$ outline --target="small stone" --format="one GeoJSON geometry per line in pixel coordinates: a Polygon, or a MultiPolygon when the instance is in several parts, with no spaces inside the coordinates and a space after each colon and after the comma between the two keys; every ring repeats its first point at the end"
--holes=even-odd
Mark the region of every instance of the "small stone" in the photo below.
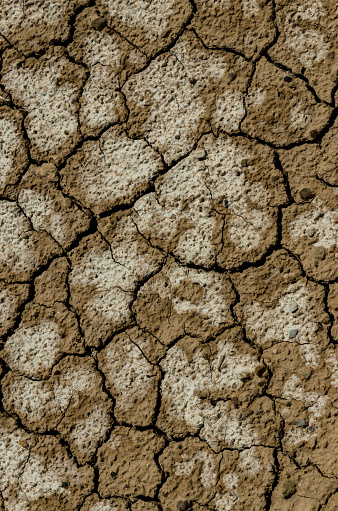
{"type": "Polygon", "coordinates": [[[111,473],[111,477],[115,477],[116,476],[116,472],[112,471],[111,473]]]}
{"type": "Polygon", "coordinates": [[[313,237],[315,234],[315,230],[314,228],[310,228],[307,230],[307,234],[309,237],[313,237]]]}
{"type": "Polygon", "coordinates": [[[329,53],[328,51],[327,57],[328,59],[333,60],[335,56],[335,52],[334,51],[330,51],[329,53]]]}
{"type": "Polygon", "coordinates": [[[67,483],[66,482],[62,482],[61,486],[63,487],[61,488],[66,488],[67,487],[67,483]]]}
{"type": "Polygon", "coordinates": [[[303,379],[307,380],[311,377],[312,373],[312,372],[311,368],[307,368],[307,370],[306,368],[302,374],[303,379]]]}
{"type": "Polygon", "coordinates": [[[223,199],[223,205],[226,209],[228,206],[228,200],[227,199],[223,199]]]}
{"type": "Polygon", "coordinates": [[[255,373],[259,378],[263,378],[265,374],[267,369],[266,368],[264,365],[258,365],[255,369],[255,373]]]}
{"type": "Polygon", "coordinates": [[[300,195],[301,199],[305,200],[309,200],[313,198],[316,195],[308,188],[304,188],[300,191],[300,195]]]}
{"type": "Polygon", "coordinates": [[[249,160],[245,159],[244,158],[241,162],[241,166],[244,167],[248,167],[250,163],[249,160]]]}
{"type": "Polygon", "coordinates": [[[287,499],[291,497],[296,491],[296,484],[292,481],[288,481],[284,483],[283,487],[282,492],[284,499],[287,499]]]}
{"type": "Polygon", "coordinates": [[[313,130],[311,131],[310,132],[310,137],[314,139],[318,136],[318,132],[317,130],[313,130]]]}
{"type": "Polygon", "coordinates": [[[296,329],[291,329],[289,332],[290,339],[291,338],[295,338],[297,336],[298,330],[296,329]]]}
{"type": "Polygon", "coordinates": [[[308,421],[305,419],[298,419],[297,418],[296,423],[298,427],[302,427],[303,428],[308,426],[308,421]]]}
{"type": "Polygon", "coordinates": [[[206,159],[207,154],[205,150],[203,149],[204,150],[199,150],[195,152],[196,157],[198,160],[202,160],[206,159]]]}
{"type": "Polygon", "coordinates": [[[313,432],[317,429],[313,426],[309,426],[308,430],[311,432],[313,432]]]}
{"type": "Polygon", "coordinates": [[[279,180],[280,176],[276,175],[275,175],[271,177],[271,181],[274,183],[275,183],[279,180]]]}
{"type": "Polygon", "coordinates": [[[315,222],[316,221],[321,218],[324,217],[324,213],[322,212],[318,212],[314,218],[315,222]]]}
{"type": "Polygon", "coordinates": [[[197,83],[197,80],[193,77],[189,79],[190,83],[193,85],[197,83]]]}
{"type": "Polygon", "coordinates": [[[238,75],[234,72],[230,72],[228,76],[229,83],[233,81],[236,77],[238,75]]]}
{"type": "Polygon", "coordinates": [[[188,501],[178,501],[177,504],[177,510],[180,511],[185,511],[189,509],[191,505],[192,504],[188,501]]]}
{"type": "Polygon", "coordinates": [[[326,254],[325,249],[326,248],[321,247],[317,247],[314,252],[314,254],[315,258],[319,260],[323,260],[324,259],[326,254]]]}
{"type": "Polygon", "coordinates": [[[298,310],[298,306],[296,302],[294,301],[290,301],[288,307],[289,312],[293,313],[297,311],[298,310]]]}
{"type": "Polygon", "coordinates": [[[94,30],[99,30],[99,31],[103,29],[106,25],[106,21],[105,19],[101,17],[96,17],[92,22],[92,28],[96,29],[94,30]]]}
{"type": "Polygon", "coordinates": [[[288,76],[285,76],[284,79],[285,82],[290,83],[292,81],[292,77],[288,76]]]}

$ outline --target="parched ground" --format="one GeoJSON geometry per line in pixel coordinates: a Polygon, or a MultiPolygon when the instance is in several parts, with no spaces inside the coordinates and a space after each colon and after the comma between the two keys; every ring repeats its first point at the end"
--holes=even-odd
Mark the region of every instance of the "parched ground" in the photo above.
{"type": "Polygon", "coordinates": [[[338,9],[335,0],[1,0],[0,5],[0,400],[0,511],[336,511],[338,507],[338,9]]]}

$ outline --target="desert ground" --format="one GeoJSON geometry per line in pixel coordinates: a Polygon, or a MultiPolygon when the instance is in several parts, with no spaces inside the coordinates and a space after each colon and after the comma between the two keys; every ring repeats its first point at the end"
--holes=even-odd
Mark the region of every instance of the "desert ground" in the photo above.
{"type": "Polygon", "coordinates": [[[0,511],[338,511],[338,7],[334,0],[1,0],[0,11],[0,511]]]}

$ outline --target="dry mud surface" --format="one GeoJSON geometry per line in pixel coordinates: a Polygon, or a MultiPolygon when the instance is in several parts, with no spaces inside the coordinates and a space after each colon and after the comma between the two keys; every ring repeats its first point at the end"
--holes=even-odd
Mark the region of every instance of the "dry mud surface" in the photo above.
{"type": "Polygon", "coordinates": [[[0,511],[334,511],[338,509],[338,10],[334,0],[1,0],[0,5],[0,450],[0,511]]]}

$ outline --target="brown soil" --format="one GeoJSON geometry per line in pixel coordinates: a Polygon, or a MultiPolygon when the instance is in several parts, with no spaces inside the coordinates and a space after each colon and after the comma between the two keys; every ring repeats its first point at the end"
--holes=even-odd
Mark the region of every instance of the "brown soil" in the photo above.
{"type": "Polygon", "coordinates": [[[330,0],[55,0],[1,0],[0,13],[0,511],[334,511],[338,509],[338,81],[337,8],[330,0]]]}

